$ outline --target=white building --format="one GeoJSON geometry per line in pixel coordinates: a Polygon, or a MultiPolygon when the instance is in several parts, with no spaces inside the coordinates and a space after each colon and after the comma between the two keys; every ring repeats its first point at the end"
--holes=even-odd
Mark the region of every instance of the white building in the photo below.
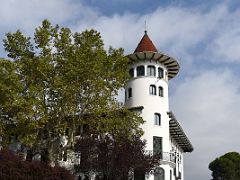
{"type": "Polygon", "coordinates": [[[145,122],[142,126],[144,133],[143,139],[146,139],[147,143],[146,148],[147,153],[159,153],[161,156],[161,165],[155,169],[154,174],[149,176],[145,175],[135,175],[135,179],[143,179],[154,180],[184,180],[183,165],[183,153],[193,151],[193,147],[179,124],[173,114],[169,109],[168,86],[168,81],[174,77],[179,72],[179,65],[177,61],[171,57],[161,52],[158,52],[145,30],[145,33],[138,45],[134,53],[127,55],[130,61],[129,68],[130,79],[125,86],[126,97],[125,106],[131,110],[136,111],[140,113],[145,122]]]}

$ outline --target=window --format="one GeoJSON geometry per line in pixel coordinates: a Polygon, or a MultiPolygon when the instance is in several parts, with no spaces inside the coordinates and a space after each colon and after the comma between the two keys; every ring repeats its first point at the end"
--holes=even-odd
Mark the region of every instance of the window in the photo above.
{"type": "Polygon", "coordinates": [[[172,180],[172,170],[170,170],[170,180],[172,180]]]}
{"type": "Polygon", "coordinates": [[[33,152],[31,150],[27,150],[26,161],[27,161],[31,162],[33,158],[33,152]]]}
{"type": "Polygon", "coordinates": [[[159,96],[162,97],[163,97],[163,87],[159,86],[159,96]]]}
{"type": "Polygon", "coordinates": [[[90,133],[90,125],[88,124],[83,124],[82,129],[82,134],[86,134],[85,135],[90,133]]]}
{"type": "Polygon", "coordinates": [[[67,152],[64,152],[63,157],[63,161],[67,161],[67,152]]]}
{"type": "Polygon", "coordinates": [[[162,155],[162,137],[153,136],[153,154],[161,155],[160,156],[161,159],[162,155]]]}
{"type": "Polygon", "coordinates": [[[147,69],[147,75],[150,76],[156,76],[156,73],[155,66],[148,66],[147,69]]]}
{"type": "Polygon", "coordinates": [[[131,98],[132,96],[132,88],[128,88],[128,98],[131,98]]]}
{"type": "Polygon", "coordinates": [[[137,76],[144,76],[145,75],[145,71],[144,66],[138,66],[137,69],[137,76]]]}
{"type": "Polygon", "coordinates": [[[154,116],[154,125],[161,125],[161,115],[159,113],[155,113],[154,116]]]}
{"type": "Polygon", "coordinates": [[[156,86],[154,85],[150,85],[149,92],[150,95],[156,95],[156,86]]]}
{"type": "Polygon", "coordinates": [[[69,130],[68,126],[65,130],[65,135],[68,136],[69,134],[69,130]]]}
{"type": "Polygon", "coordinates": [[[134,180],[145,180],[145,173],[141,170],[143,169],[135,169],[134,172],[134,180]]]}
{"type": "Polygon", "coordinates": [[[82,130],[82,126],[80,125],[78,125],[76,129],[75,135],[77,136],[81,135],[82,130]]]}
{"type": "Polygon", "coordinates": [[[164,72],[162,68],[159,67],[158,70],[158,76],[159,78],[163,78],[164,74],[163,72],[164,72]]]}
{"type": "Polygon", "coordinates": [[[132,79],[134,76],[134,69],[132,67],[129,71],[129,74],[132,79]]]}
{"type": "Polygon", "coordinates": [[[164,174],[164,169],[160,167],[156,167],[154,171],[154,180],[164,180],[165,178],[164,176],[165,172],[164,174]]]}
{"type": "Polygon", "coordinates": [[[175,166],[173,173],[175,177],[176,175],[176,167],[175,166]]]}

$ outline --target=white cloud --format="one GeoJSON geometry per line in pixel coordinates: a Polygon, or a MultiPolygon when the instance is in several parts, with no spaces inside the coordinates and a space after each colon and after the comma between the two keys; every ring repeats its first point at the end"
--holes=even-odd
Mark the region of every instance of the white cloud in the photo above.
{"type": "Polygon", "coordinates": [[[59,1],[57,0],[41,0],[43,1],[35,0],[30,1],[24,0],[20,1],[14,0],[2,0],[0,9],[1,29],[0,36],[9,31],[13,31],[20,29],[28,34],[32,33],[35,27],[39,25],[43,19],[47,18],[54,23],[66,25],[72,27],[75,31],[80,31],[86,28],[94,28],[101,32],[106,46],[112,45],[115,47],[124,47],[127,53],[131,53],[135,48],[140,39],[143,34],[144,28],[144,22],[147,21],[149,34],[158,49],[166,52],[174,56],[178,59],[185,59],[181,63],[191,67],[193,59],[199,56],[203,59],[213,61],[217,57],[218,62],[224,61],[229,62],[235,61],[239,62],[240,58],[239,49],[239,43],[240,38],[239,34],[240,28],[240,24],[238,20],[240,17],[240,12],[237,11],[233,12],[229,10],[226,2],[214,7],[209,10],[205,10],[194,8],[188,8],[171,6],[164,8],[159,8],[155,11],[147,14],[139,14],[127,13],[120,15],[105,16],[99,13],[97,9],[82,5],[81,2],[64,0],[59,1]],[[201,53],[192,55],[188,51],[198,49],[201,53]],[[203,41],[207,44],[205,47],[198,47],[203,41]]]}
{"type": "Polygon", "coordinates": [[[239,109],[240,105],[240,84],[236,76],[226,69],[205,71],[197,76],[182,82],[171,97],[171,101],[173,111],[193,143],[195,148],[194,153],[187,155],[186,161],[187,159],[186,173],[187,179],[196,179],[196,177],[200,177],[202,179],[210,179],[210,172],[208,169],[208,164],[218,156],[230,151],[240,151],[239,145],[236,142],[236,138],[240,136],[239,125],[240,127],[240,122],[238,118],[240,115],[239,109]]]}
{"type": "Polygon", "coordinates": [[[145,21],[147,21],[148,33],[150,37],[159,50],[171,55],[177,59],[178,59],[182,67],[186,69],[190,69],[194,60],[205,62],[212,62],[218,64],[224,62],[232,63],[233,62],[240,62],[239,43],[240,37],[239,33],[240,25],[239,20],[240,16],[240,12],[236,11],[231,11],[228,7],[228,3],[224,2],[207,10],[199,8],[188,8],[172,6],[164,8],[159,8],[155,11],[147,14],[139,14],[127,13],[120,15],[105,16],[100,14],[98,18],[93,18],[83,21],[78,25],[73,27],[77,32],[87,28],[94,28],[101,32],[107,49],[111,44],[115,47],[123,47],[126,53],[132,53],[143,35],[145,21]]]}
{"type": "MultiPolygon", "coordinates": [[[[19,28],[25,35],[32,36],[35,28],[39,26],[44,19],[48,19],[53,24],[59,24],[65,26],[72,26],[77,24],[80,18],[84,22],[88,20],[95,19],[97,18],[98,14],[97,10],[84,6],[78,1],[60,0],[20,0],[22,1],[16,0],[2,0],[0,8],[0,20],[1,18],[0,25],[1,28],[0,33],[0,39],[4,38],[5,33],[10,32],[14,32],[19,28]]],[[[2,47],[0,47],[0,51],[2,55],[3,53],[2,47]]]]}
{"type": "MultiPolygon", "coordinates": [[[[239,63],[240,61],[240,50],[239,52],[240,46],[240,22],[239,25],[236,27],[232,27],[228,28],[210,44],[209,49],[210,50],[212,55],[216,57],[215,60],[226,62],[231,62],[229,63],[235,62],[239,63]]],[[[238,17],[239,19],[240,17],[240,16],[238,17]]]]}
{"type": "Polygon", "coordinates": [[[12,29],[15,28],[20,28],[25,30],[28,28],[32,28],[28,30],[32,32],[32,29],[38,25],[43,19],[48,18],[55,21],[56,22],[63,22],[76,14],[78,6],[75,6],[71,4],[69,4],[67,0],[58,1],[56,0],[46,1],[48,0],[41,0],[43,1],[35,0],[30,1],[24,0],[19,1],[17,0],[2,0],[1,3],[0,11],[1,25],[3,27],[12,29]]]}

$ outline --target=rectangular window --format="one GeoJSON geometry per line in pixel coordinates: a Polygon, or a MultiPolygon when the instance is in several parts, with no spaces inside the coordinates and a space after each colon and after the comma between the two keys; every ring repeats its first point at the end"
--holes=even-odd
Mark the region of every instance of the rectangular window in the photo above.
{"type": "Polygon", "coordinates": [[[138,66],[137,69],[137,76],[144,76],[145,75],[145,71],[144,66],[138,66]]]}
{"type": "Polygon", "coordinates": [[[161,155],[159,156],[162,157],[162,137],[153,136],[153,154],[161,155]]]}
{"type": "Polygon", "coordinates": [[[158,68],[158,78],[163,78],[164,74],[164,72],[162,68],[158,68]]]}
{"type": "Polygon", "coordinates": [[[135,169],[134,172],[134,180],[145,180],[145,173],[140,169],[135,169]]]}
{"type": "Polygon", "coordinates": [[[132,88],[129,88],[128,91],[128,98],[131,98],[132,96],[132,88]]]}

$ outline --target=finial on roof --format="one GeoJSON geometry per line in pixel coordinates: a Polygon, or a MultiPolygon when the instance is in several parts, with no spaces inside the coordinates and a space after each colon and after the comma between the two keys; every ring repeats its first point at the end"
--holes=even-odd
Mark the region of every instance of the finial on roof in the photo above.
{"type": "Polygon", "coordinates": [[[145,19],[145,28],[144,33],[147,34],[147,23],[145,19]]]}

